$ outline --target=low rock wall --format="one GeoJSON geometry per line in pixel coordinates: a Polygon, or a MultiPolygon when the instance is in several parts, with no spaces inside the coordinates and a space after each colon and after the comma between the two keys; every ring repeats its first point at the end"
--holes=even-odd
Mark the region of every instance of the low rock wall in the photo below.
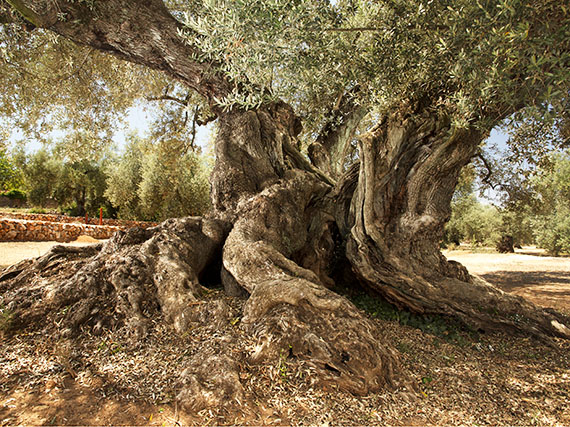
{"type": "Polygon", "coordinates": [[[121,227],[113,226],[100,226],[75,223],[69,223],[48,221],[28,220],[4,218],[0,218],[0,241],[49,241],[68,242],[76,240],[81,235],[85,235],[90,236],[96,239],[108,239],[118,230],[130,228],[125,226],[121,227]]]}
{"type": "MultiPolygon", "coordinates": [[[[24,214],[14,213],[2,213],[0,216],[4,218],[32,221],[54,222],[61,223],[72,223],[85,224],[85,217],[72,217],[64,215],[46,214],[38,214],[28,213],[24,214]]],[[[134,221],[111,219],[103,219],[101,224],[105,226],[126,227],[130,228],[135,227],[141,227],[146,228],[156,226],[157,222],[134,221]]],[[[88,224],[93,225],[99,225],[99,218],[88,218],[88,224]]]]}

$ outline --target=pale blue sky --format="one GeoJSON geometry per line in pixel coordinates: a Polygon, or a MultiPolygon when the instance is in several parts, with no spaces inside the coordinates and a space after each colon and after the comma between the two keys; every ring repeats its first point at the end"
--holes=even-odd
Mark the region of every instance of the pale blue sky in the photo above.
{"type": "MultiPolygon", "coordinates": [[[[142,136],[149,132],[150,124],[152,121],[152,110],[147,108],[139,107],[132,107],[129,110],[124,124],[115,133],[113,139],[118,150],[121,151],[125,145],[127,135],[133,132],[135,132],[142,136]]],[[[203,147],[209,136],[209,128],[205,127],[198,127],[197,132],[197,144],[203,147]]],[[[34,152],[41,148],[42,144],[38,140],[32,139],[26,139],[25,147],[27,152],[34,152]]],[[[19,130],[15,129],[8,140],[13,146],[23,140],[24,136],[19,130]]],[[[54,139],[58,139],[65,136],[64,132],[57,130],[49,135],[54,139]]]]}
{"type": "MultiPolygon", "coordinates": [[[[144,107],[132,107],[129,111],[124,125],[120,127],[113,137],[117,149],[120,153],[125,145],[127,135],[134,132],[144,136],[149,130],[149,125],[152,121],[152,110],[144,107]]],[[[499,149],[505,148],[505,144],[508,136],[498,129],[494,129],[491,133],[487,141],[488,144],[497,146],[499,149]]],[[[211,127],[203,126],[198,128],[197,137],[197,145],[203,147],[208,140],[211,131],[211,127]]],[[[41,147],[41,143],[35,140],[28,140],[26,144],[26,152],[33,152],[37,150],[41,147]]],[[[482,201],[486,200],[491,202],[497,198],[496,193],[488,189],[483,197],[482,201]]],[[[22,139],[22,133],[15,132],[10,139],[13,144],[17,141],[22,139]]],[[[53,134],[54,139],[65,135],[60,131],[53,134]]]]}

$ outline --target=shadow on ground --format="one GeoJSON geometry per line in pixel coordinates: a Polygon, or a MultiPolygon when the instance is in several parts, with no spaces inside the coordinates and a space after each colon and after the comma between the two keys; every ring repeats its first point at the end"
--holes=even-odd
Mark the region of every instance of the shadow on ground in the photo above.
{"type": "Polygon", "coordinates": [[[532,272],[526,271],[522,272],[518,271],[496,271],[478,275],[504,291],[516,294],[524,297],[541,306],[554,308],[567,314],[570,314],[570,272],[554,271],[540,271],[532,272]]]}

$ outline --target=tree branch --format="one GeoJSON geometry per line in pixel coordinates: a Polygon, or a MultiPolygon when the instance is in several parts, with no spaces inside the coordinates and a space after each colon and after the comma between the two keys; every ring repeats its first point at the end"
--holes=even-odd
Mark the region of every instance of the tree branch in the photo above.
{"type": "Polygon", "coordinates": [[[488,185],[494,190],[496,189],[495,188],[499,187],[503,188],[504,187],[502,183],[493,184],[490,179],[493,174],[492,168],[488,161],[483,155],[480,151],[476,154],[476,158],[480,159],[487,170],[487,173],[485,177],[480,180],[487,185],[488,185]]]}
{"type": "Polygon", "coordinates": [[[33,9],[29,8],[24,1],[18,0],[5,0],[10,5],[26,20],[34,25],[39,27],[43,25],[43,22],[41,16],[35,13],[33,9]]]}
{"type": "Polygon", "coordinates": [[[218,63],[197,60],[202,54],[196,47],[187,43],[180,33],[182,26],[170,13],[161,0],[116,0],[96,1],[92,3],[61,0],[9,0],[9,4],[33,24],[55,32],[79,44],[86,45],[111,54],[122,59],[164,72],[174,79],[195,90],[203,96],[216,108],[215,98],[221,99],[231,91],[231,86],[222,72],[215,72],[220,68],[218,63]]]}
{"type": "Polygon", "coordinates": [[[191,148],[194,149],[195,145],[196,134],[197,118],[199,112],[199,108],[197,105],[194,110],[193,116],[192,118],[191,137],[191,148]]]}
{"type": "Polygon", "coordinates": [[[163,96],[153,97],[146,97],[145,99],[150,102],[151,101],[171,101],[181,105],[185,107],[187,106],[188,99],[182,99],[169,95],[161,95],[163,96]]]}
{"type": "Polygon", "coordinates": [[[343,163],[344,159],[348,153],[347,149],[351,142],[359,123],[363,119],[368,110],[354,104],[353,99],[353,95],[360,89],[356,88],[349,93],[345,93],[338,97],[332,112],[332,115],[329,121],[323,128],[313,144],[309,146],[308,153],[312,163],[333,178],[339,177],[343,172],[343,163]]]}

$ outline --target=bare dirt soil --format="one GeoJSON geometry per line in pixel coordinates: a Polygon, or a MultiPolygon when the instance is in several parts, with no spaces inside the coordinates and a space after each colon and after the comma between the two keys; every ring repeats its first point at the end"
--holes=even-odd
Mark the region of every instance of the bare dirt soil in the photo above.
{"type": "MultiPolygon", "coordinates": [[[[100,336],[87,335],[80,341],[64,340],[32,333],[0,338],[0,425],[307,425],[570,425],[570,342],[557,339],[548,344],[528,338],[503,334],[477,334],[463,330],[449,329],[438,335],[430,334],[397,321],[375,318],[382,328],[382,339],[399,350],[403,364],[417,387],[416,391],[388,391],[361,397],[312,385],[310,372],[295,360],[284,357],[279,364],[248,367],[239,374],[247,397],[241,402],[228,402],[227,407],[206,409],[196,413],[184,413],[176,403],[176,379],[192,346],[206,345],[212,338],[208,330],[195,329],[182,336],[167,328],[157,329],[137,347],[129,347],[123,337],[109,330],[100,336]]],[[[539,304],[568,310],[569,267],[570,259],[541,257],[522,253],[501,255],[493,253],[481,254],[459,251],[446,253],[448,257],[465,263],[471,272],[479,274],[506,290],[530,297],[539,304]]],[[[238,313],[244,301],[238,298],[223,297],[238,313]]],[[[212,298],[220,298],[221,290],[212,290],[212,298]]]]}
{"type": "Polygon", "coordinates": [[[459,250],[443,252],[448,259],[457,261],[466,266],[470,273],[478,275],[505,291],[520,295],[543,307],[551,307],[570,315],[570,257],[550,257],[545,255],[544,251],[533,247],[525,247],[516,250],[514,254],[482,253],[476,253],[466,250],[459,250]]]}
{"type": "Polygon", "coordinates": [[[30,242],[0,242],[0,269],[24,260],[24,259],[35,258],[45,254],[55,245],[74,246],[83,246],[101,242],[89,236],[79,236],[75,242],[63,243],[52,241],[30,242]]]}

